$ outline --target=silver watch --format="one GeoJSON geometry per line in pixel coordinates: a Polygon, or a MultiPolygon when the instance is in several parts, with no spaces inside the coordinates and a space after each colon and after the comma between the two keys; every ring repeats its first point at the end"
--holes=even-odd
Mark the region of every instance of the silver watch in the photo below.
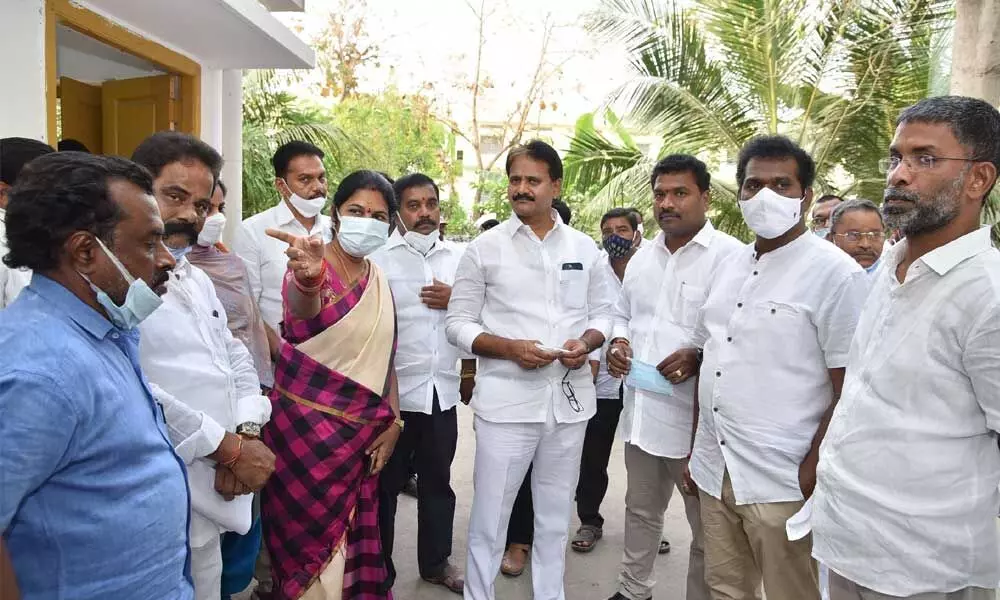
{"type": "Polygon", "coordinates": [[[236,433],[239,435],[248,437],[259,438],[261,432],[261,428],[260,424],[252,422],[245,422],[237,426],[236,433]]]}

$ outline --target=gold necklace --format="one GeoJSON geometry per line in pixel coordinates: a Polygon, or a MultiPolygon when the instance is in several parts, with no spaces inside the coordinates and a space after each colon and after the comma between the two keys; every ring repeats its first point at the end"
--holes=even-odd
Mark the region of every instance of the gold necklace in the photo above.
{"type": "Polygon", "coordinates": [[[364,274],[367,269],[367,261],[366,259],[360,273],[351,280],[351,273],[338,250],[332,249],[335,257],[346,278],[350,280],[345,285],[344,293],[345,293],[354,288],[358,281],[364,274]]]}

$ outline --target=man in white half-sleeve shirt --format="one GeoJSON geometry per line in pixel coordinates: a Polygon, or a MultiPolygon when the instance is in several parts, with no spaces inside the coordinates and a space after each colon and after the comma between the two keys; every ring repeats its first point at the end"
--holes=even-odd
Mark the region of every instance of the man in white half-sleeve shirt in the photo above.
{"type": "Polygon", "coordinates": [[[906,236],[885,253],[852,343],[842,397],[831,422],[821,452],[812,518],[815,557],[831,569],[831,600],[876,600],[904,598],[926,600],[994,600],[1000,575],[996,521],[1000,467],[997,434],[1000,429],[1000,253],[990,244],[990,226],[980,226],[982,208],[1000,169],[1000,112],[983,100],[954,96],[925,99],[901,112],[884,167],[888,176],[882,212],[888,227],[906,236]]]}
{"type": "MultiPolygon", "coordinates": [[[[464,583],[458,570],[450,564],[456,496],[450,484],[451,466],[456,452],[458,431],[456,406],[460,398],[459,350],[445,339],[445,317],[461,252],[452,244],[439,239],[440,208],[438,187],[427,175],[416,173],[402,176],[393,185],[399,207],[399,225],[384,246],[370,256],[370,260],[379,265],[388,278],[396,308],[398,339],[394,362],[399,383],[400,413],[405,425],[392,455],[380,475],[379,524],[383,552],[389,573],[385,589],[391,588],[396,576],[392,555],[398,495],[407,482],[412,464],[419,478],[417,489],[418,527],[417,557],[420,575],[424,580],[444,586],[456,593],[462,593],[464,583]]],[[[473,358],[471,366],[463,365],[463,372],[475,369],[473,358]]],[[[462,390],[470,395],[472,380],[462,390]]]]}
{"type": "MultiPolygon", "coordinates": [[[[661,231],[639,251],[626,270],[622,293],[616,306],[609,366],[613,374],[627,374],[622,425],[628,483],[625,511],[625,542],[619,589],[611,600],[646,600],[652,597],[654,568],[666,509],[675,487],[681,487],[691,445],[695,380],[700,364],[700,353],[692,348],[691,340],[705,296],[719,266],[744,244],[714,228],[706,216],[710,201],[710,175],[704,163],[691,155],[669,155],[656,164],[651,176],[654,215],[661,231]]],[[[689,560],[686,596],[688,600],[707,600],[700,506],[697,495],[682,495],[692,536],[689,560]]]]}
{"type": "Polygon", "coordinates": [[[507,156],[508,193],[514,216],[472,241],[459,263],[446,320],[448,340],[480,358],[472,404],[476,414],[475,492],[469,525],[465,596],[468,600],[493,600],[512,504],[528,468],[533,463],[532,486],[535,513],[532,558],[533,595],[536,600],[564,600],[563,580],[566,542],[587,420],[595,414],[596,394],[591,370],[586,367],[589,353],[601,346],[610,327],[611,294],[600,264],[601,254],[591,238],[563,224],[551,205],[562,189],[562,162],[553,147],[537,140],[511,150],[507,156]]]}
{"type": "Polygon", "coordinates": [[[222,589],[221,534],[230,530],[245,535],[252,524],[252,492],[260,489],[273,471],[274,456],[259,439],[260,427],[270,419],[271,404],[262,394],[257,372],[248,349],[229,331],[227,317],[210,278],[186,259],[204,224],[223,158],[207,144],[185,133],[160,132],[142,141],[131,158],[154,174],[153,189],[164,224],[164,242],[177,262],[168,279],[162,305],[140,324],[140,362],[157,400],[163,405],[168,431],[180,457],[187,463],[191,500],[191,571],[197,600],[218,600],[222,589]]]}
{"type": "Polygon", "coordinates": [[[282,317],[281,288],[287,265],[287,244],[265,234],[266,229],[271,228],[301,236],[320,235],[326,243],[332,235],[330,218],[320,213],[327,202],[327,183],[322,150],[307,142],[293,141],[283,145],[277,149],[272,160],[275,173],[274,185],[281,198],[277,205],[245,220],[237,231],[232,244],[233,251],[246,262],[251,290],[260,308],[269,336],[280,335],[279,324],[282,317]]]}
{"type": "Polygon", "coordinates": [[[756,241],[731,254],[716,273],[703,307],[693,346],[704,348],[704,360],[699,373],[696,436],[688,469],[700,492],[705,543],[706,579],[713,598],[744,599],[757,598],[761,582],[768,600],[820,600],[817,569],[811,557],[811,538],[788,541],[786,522],[812,493],[819,446],[840,391],[851,339],[868,289],[865,271],[846,254],[827,241],[809,233],[804,220],[811,200],[815,166],[808,154],[784,136],[755,137],[741,151],[737,165],[740,209],[748,226],[756,235],[756,241]]]}

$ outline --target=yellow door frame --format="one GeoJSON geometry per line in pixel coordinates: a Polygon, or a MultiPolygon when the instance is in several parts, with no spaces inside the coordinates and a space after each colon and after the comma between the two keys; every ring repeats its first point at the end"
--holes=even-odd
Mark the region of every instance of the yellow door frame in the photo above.
{"type": "Polygon", "coordinates": [[[49,144],[54,147],[57,143],[56,122],[57,90],[57,56],[56,25],[62,24],[117,49],[149,61],[171,74],[178,75],[180,80],[180,130],[198,136],[200,132],[200,101],[201,67],[197,62],[158,43],[138,35],[92,11],[72,4],[70,0],[46,0],[45,61],[46,78],[47,134],[49,144]]]}

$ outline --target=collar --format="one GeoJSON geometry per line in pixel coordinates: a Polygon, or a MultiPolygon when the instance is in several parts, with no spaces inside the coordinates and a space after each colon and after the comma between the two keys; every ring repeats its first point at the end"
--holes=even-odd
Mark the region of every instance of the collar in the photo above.
{"type": "MultiPolygon", "coordinates": [[[[682,248],[687,247],[692,244],[697,244],[705,248],[709,248],[716,236],[716,230],[710,221],[706,219],[705,223],[695,236],[682,248]]],[[[665,242],[665,234],[661,229],[658,233],[650,242],[655,246],[663,251],[668,251],[665,242]]]]}
{"type": "Polygon", "coordinates": [[[941,277],[964,261],[992,248],[990,225],[982,225],[979,229],[964,235],[926,254],[919,259],[941,277]]]}
{"type": "Polygon", "coordinates": [[[117,329],[111,322],[61,284],[35,271],[32,275],[30,287],[37,295],[54,306],[57,311],[64,313],[84,330],[97,339],[104,339],[112,330],[117,329]]]}
{"type": "MultiPolygon", "coordinates": [[[[509,236],[512,237],[520,230],[524,227],[527,227],[513,211],[511,215],[504,223],[497,227],[504,227],[509,236]]],[[[554,220],[554,225],[551,231],[557,231],[563,224],[558,212],[554,209],[551,209],[551,215],[554,220]]]]}
{"type": "Polygon", "coordinates": [[[277,220],[277,225],[282,226],[287,225],[297,219],[287,204],[287,201],[279,195],[279,202],[275,207],[275,213],[277,220]]]}

